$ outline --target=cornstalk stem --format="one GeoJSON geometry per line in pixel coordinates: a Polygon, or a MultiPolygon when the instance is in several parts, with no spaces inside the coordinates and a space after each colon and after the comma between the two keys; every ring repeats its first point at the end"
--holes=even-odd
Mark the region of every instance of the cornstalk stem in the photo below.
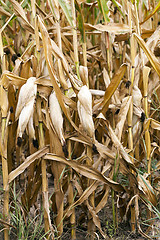
{"type": "Polygon", "coordinates": [[[107,60],[108,68],[109,76],[111,79],[111,65],[110,52],[110,44],[109,37],[109,33],[106,33],[106,42],[107,56],[107,60]]]}
{"type": "MultiPolygon", "coordinates": [[[[6,125],[6,118],[3,118],[2,121],[2,132],[1,147],[2,165],[3,184],[4,194],[4,198],[3,213],[4,221],[5,219],[8,223],[9,211],[9,188],[7,182],[8,184],[8,170],[7,153],[7,141],[8,131],[5,131],[6,125]],[[3,134],[6,132],[6,135],[3,134]]],[[[5,227],[4,232],[4,240],[9,240],[9,227],[5,227]]]]}
{"type": "MultiPolygon", "coordinates": [[[[69,182],[68,193],[68,197],[69,205],[72,205],[74,200],[73,201],[74,197],[73,189],[72,185],[71,180],[72,182],[72,169],[70,169],[69,172],[69,179],[68,177],[69,182]]],[[[74,240],[76,239],[75,222],[76,222],[75,217],[75,210],[73,207],[72,213],[70,218],[71,230],[71,239],[74,240]]],[[[69,159],[71,159],[71,150],[72,152],[71,144],[71,140],[68,140],[68,151],[69,159]]],[[[68,122],[68,126],[69,128],[69,124],[68,122]]]]}
{"type": "Polygon", "coordinates": [[[73,41],[74,55],[74,59],[76,68],[76,72],[79,79],[81,80],[79,72],[79,65],[78,50],[78,43],[77,36],[76,21],[76,15],[75,8],[75,4],[74,0],[71,0],[72,15],[73,17],[73,26],[72,30],[73,34],[73,41]]]}
{"type": "MultiPolygon", "coordinates": [[[[63,71],[62,64],[60,59],[58,59],[58,63],[59,79],[60,83],[64,90],[68,89],[68,86],[66,81],[65,78],[63,71]]],[[[62,43],[61,36],[60,21],[59,23],[60,19],[60,15],[58,10],[57,13],[57,18],[56,25],[57,39],[58,45],[60,49],[61,51],[62,49],[62,43]]],[[[59,6],[60,5],[56,6],[59,7],[59,6]]]]}
{"type": "MultiPolygon", "coordinates": [[[[49,203],[48,196],[48,180],[47,182],[46,160],[42,159],[41,162],[42,180],[42,197],[43,201],[44,217],[45,233],[48,233],[51,229],[52,232],[51,226],[51,223],[49,213],[49,206],[48,201],[49,203]]],[[[43,130],[43,125],[41,113],[41,101],[39,97],[37,100],[38,115],[39,121],[39,134],[40,148],[41,148],[45,146],[45,142],[43,130]]],[[[48,240],[49,238],[49,234],[47,234],[46,237],[48,240]]],[[[52,239],[54,239],[53,237],[52,235],[52,239]]]]}
{"type": "MultiPolygon", "coordinates": [[[[150,68],[145,66],[143,68],[143,80],[144,96],[144,109],[146,117],[147,119],[148,117],[148,97],[147,99],[148,93],[148,77],[150,72],[150,68]]],[[[150,155],[151,151],[151,143],[149,129],[147,128],[145,132],[145,140],[147,155],[146,153],[147,157],[148,169],[148,173],[150,176],[151,170],[151,159],[150,155]]]]}
{"type": "MultiPolygon", "coordinates": [[[[112,198],[112,208],[113,220],[113,224],[114,230],[116,233],[116,218],[117,220],[115,209],[115,193],[113,189],[111,190],[112,198]]],[[[114,162],[113,177],[113,181],[116,181],[117,176],[119,168],[119,159],[117,162],[117,155],[114,162]],[[116,167],[117,165],[117,169],[116,167]]]]}
{"type": "Polygon", "coordinates": [[[87,53],[86,46],[86,42],[83,42],[82,45],[83,54],[83,58],[84,66],[88,67],[87,66],[87,53]]]}
{"type": "MultiPolygon", "coordinates": [[[[92,218],[92,217],[89,213],[89,217],[88,228],[89,238],[92,240],[94,240],[94,232],[95,228],[92,218]]],[[[90,160],[87,161],[87,165],[90,166],[94,165],[93,164],[93,159],[92,162],[90,161],[92,158],[92,148],[89,146],[87,146],[87,155],[90,160]]],[[[95,203],[94,199],[95,195],[95,192],[94,192],[90,195],[89,200],[90,205],[94,208],[95,207],[95,203]]],[[[92,185],[93,180],[88,180],[88,185],[87,183],[88,187],[91,183],[92,185]]]]}
{"type": "MultiPolygon", "coordinates": [[[[131,14],[132,16],[131,9],[131,4],[128,0],[127,4],[128,6],[128,20],[130,32],[130,36],[131,52],[131,65],[132,63],[131,70],[131,84],[129,93],[132,97],[132,91],[134,79],[135,71],[135,41],[132,34],[132,19],[131,14]]],[[[130,153],[131,161],[134,162],[133,143],[132,127],[133,109],[133,100],[130,105],[130,107],[128,113],[128,146],[131,151],[130,153]]],[[[133,233],[136,229],[136,225],[135,223],[136,221],[135,209],[134,207],[135,203],[134,201],[133,206],[130,207],[131,211],[131,231],[133,231],[133,233]]],[[[134,188],[133,190],[132,189],[134,195],[134,188]]]]}

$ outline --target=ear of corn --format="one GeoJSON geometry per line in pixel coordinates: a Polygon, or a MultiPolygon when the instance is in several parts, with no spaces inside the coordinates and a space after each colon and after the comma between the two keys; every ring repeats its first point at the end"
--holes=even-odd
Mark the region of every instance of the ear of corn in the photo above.
{"type": "Polygon", "coordinates": [[[20,147],[21,145],[21,139],[25,129],[26,129],[27,124],[29,123],[29,129],[31,136],[35,141],[35,135],[33,127],[33,111],[35,99],[37,91],[37,86],[34,84],[36,80],[36,78],[30,77],[25,84],[21,87],[18,99],[18,101],[15,114],[15,119],[19,118],[17,132],[17,143],[20,147]]]}
{"type": "Polygon", "coordinates": [[[66,143],[64,136],[63,125],[63,118],[61,109],[55,93],[56,92],[52,92],[50,95],[49,99],[50,109],[50,114],[53,125],[56,132],[61,142],[62,146],[62,148],[66,156],[68,155],[68,153],[66,143]]]}
{"type": "Polygon", "coordinates": [[[85,84],[80,90],[78,94],[78,100],[77,104],[78,112],[82,126],[83,126],[83,128],[89,136],[93,139],[94,139],[94,125],[92,117],[92,96],[87,86],[85,84]]]}
{"type": "Polygon", "coordinates": [[[37,91],[37,88],[35,84],[34,83],[36,79],[36,78],[31,77],[33,78],[29,78],[25,84],[21,87],[18,99],[17,108],[16,106],[15,119],[17,119],[18,118],[23,108],[29,104],[30,106],[34,106],[33,105],[37,91]]]}

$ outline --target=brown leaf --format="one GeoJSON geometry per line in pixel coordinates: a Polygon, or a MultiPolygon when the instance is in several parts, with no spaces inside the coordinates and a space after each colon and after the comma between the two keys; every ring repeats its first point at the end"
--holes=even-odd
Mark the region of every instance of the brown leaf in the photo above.
{"type": "Polygon", "coordinates": [[[160,122],[155,120],[156,119],[151,119],[151,127],[154,129],[160,130],[160,122]]]}
{"type": "Polygon", "coordinates": [[[63,158],[56,155],[49,153],[51,154],[47,154],[44,158],[45,159],[56,161],[67,165],[74,169],[76,171],[88,178],[102,182],[108,185],[114,189],[116,191],[122,191],[124,190],[122,186],[118,183],[104,176],[98,171],[97,170],[92,168],[93,167],[88,168],[88,166],[80,164],[76,162],[71,160],[67,160],[63,158]]]}
{"type": "Polygon", "coordinates": [[[9,12],[5,11],[6,10],[2,7],[0,7],[0,13],[5,16],[10,17],[11,17],[11,14],[9,12]]]}
{"type": "Polygon", "coordinates": [[[87,206],[92,217],[93,223],[94,221],[95,226],[97,226],[97,227],[104,238],[105,240],[106,238],[106,237],[104,233],[101,228],[100,220],[98,216],[92,206],[90,206],[88,200],[87,202],[87,206]]]}
{"type": "Polygon", "coordinates": [[[135,168],[129,156],[125,150],[123,146],[115,134],[113,130],[109,124],[109,129],[110,135],[114,145],[115,145],[115,146],[120,152],[120,153],[127,163],[134,169],[135,169],[135,168]]]}
{"type": "Polygon", "coordinates": [[[129,26],[125,24],[117,23],[110,23],[103,25],[101,24],[93,25],[86,23],[85,26],[86,30],[97,30],[102,32],[106,31],[104,32],[108,32],[112,33],[112,32],[116,34],[127,33],[129,33],[129,26]]]}
{"type": "Polygon", "coordinates": [[[120,111],[118,115],[118,118],[119,120],[116,126],[115,133],[117,136],[119,140],[121,140],[122,134],[123,129],[125,121],[126,121],[127,114],[131,103],[132,97],[130,96],[128,97],[127,97],[123,99],[120,111]]]}
{"type": "Polygon", "coordinates": [[[145,176],[140,174],[138,174],[137,181],[138,179],[139,189],[141,191],[140,196],[142,196],[142,197],[145,201],[145,198],[155,206],[156,206],[157,202],[157,200],[156,193],[155,193],[153,188],[150,183],[149,180],[147,180],[145,176]]]}
{"type": "Polygon", "coordinates": [[[75,202],[70,206],[66,209],[66,213],[64,215],[68,217],[69,217],[72,212],[71,210],[75,207],[82,204],[83,202],[87,200],[90,195],[95,191],[99,184],[99,182],[93,181],[95,182],[91,182],[93,183],[84,191],[82,193],[79,197],[77,201],[75,202]]]}
{"type": "Polygon", "coordinates": [[[32,164],[36,159],[38,159],[42,157],[47,153],[49,152],[49,147],[47,146],[43,148],[34,153],[28,157],[26,159],[23,163],[9,174],[8,179],[8,184],[12,182],[15,178],[25,171],[25,169],[29,167],[31,163],[32,164]]]}
{"type": "Polygon", "coordinates": [[[30,32],[34,33],[34,29],[33,27],[29,22],[24,11],[22,7],[17,1],[13,0],[8,0],[13,4],[14,10],[17,16],[19,16],[22,20],[25,27],[25,29],[29,30],[30,32]]]}
{"type": "Polygon", "coordinates": [[[104,115],[107,110],[110,102],[110,100],[112,96],[116,90],[119,84],[125,73],[127,69],[127,65],[125,64],[123,64],[119,69],[111,81],[107,89],[106,90],[104,97],[104,99],[101,105],[102,105],[102,109],[101,111],[104,115]]]}
{"type": "Polygon", "coordinates": [[[148,47],[144,41],[138,34],[134,33],[133,35],[141,47],[145,53],[148,59],[155,70],[160,77],[160,64],[158,60],[148,47]]]}

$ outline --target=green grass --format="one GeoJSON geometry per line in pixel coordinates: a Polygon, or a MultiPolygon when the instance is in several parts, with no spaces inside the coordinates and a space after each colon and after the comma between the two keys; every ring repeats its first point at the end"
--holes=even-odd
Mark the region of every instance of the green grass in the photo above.
{"type": "MultiPolygon", "coordinates": [[[[16,194],[16,190],[15,183],[11,194],[10,211],[10,225],[9,234],[12,240],[16,239],[17,240],[38,240],[45,239],[46,233],[45,235],[44,228],[44,220],[43,211],[42,209],[38,209],[34,212],[32,214],[30,213],[26,216],[23,208],[22,205],[19,200],[20,192],[16,194]]],[[[3,231],[4,226],[0,224],[0,231],[4,232],[3,231]]],[[[2,213],[0,213],[0,217],[2,220],[3,216],[2,213]]],[[[1,193],[1,188],[0,191],[1,193]]]]}

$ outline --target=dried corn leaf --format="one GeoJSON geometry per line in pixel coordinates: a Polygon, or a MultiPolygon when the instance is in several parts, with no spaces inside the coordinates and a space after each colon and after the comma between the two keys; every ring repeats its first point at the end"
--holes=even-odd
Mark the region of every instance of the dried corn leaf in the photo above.
{"type": "Polygon", "coordinates": [[[54,1],[50,0],[49,1],[49,5],[53,15],[56,20],[59,21],[60,17],[59,10],[59,5],[58,0],[52,0],[54,1]]]}
{"type": "Polygon", "coordinates": [[[27,23],[28,21],[28,20],[24,11],[22,7],[18,2],[14,0],[10,0],[10,1],[13,5],[15,11],[17,15],[22,17],[27,23]]]}
{"type": "Polygon", "coordinates": [[[79,71],[81,79],[84,85],[88,85],[88,68],[84,66],[81,65],[79,68],[79,71]]]}
{"type": "MultiPolygon", "coordinates": [[[[95,140],[95,143],[94,143],[96,147],[98,152],[100,153],[101,157],[105,158],[108,157],[113,163],[113,161],[115,158],[115,153],[103,144],[102,144],[95,140]]],[[[91,147],[93,146],[93,144],[91,140],[88,136],[84,136],[82,135],[77,136],[77,134],[70,134],[72,135],[68,136],[69,139],[75,141],[82,143],[91,147]]]]}
{"type": "Polygon", "coordinates": [[[146,66],[144,66],[143,71],[143,80],[144,94],[145,98],[147,96],[148,88],[148,77],[151,70],[152,69],[146,66]]]}
{"type": "Polygon", "coordinates": [[[110,79],[107,71],[104,67],[103,72],[103,78],[105,85],[106,89],[109,85],[110,83],[110,79]]]}
{"type": "MultiPolygon", "coordinates": [[[[142,198],[145,198],[155,206],[156,206],[157,202],[157,200],[156,193],[155,193],[153,188],[150,183],[149,180],[147,180],[145,176],[140,174],[138,174],[138,177],[137,177],[139,189],[141,190],[143,194],[142,193],[142,198]]],[[[141,196],[141,193],[140,194],[141,196]]]]}
{"type": "Polygon", "coordinates": [[[85,25],[84,23],[86,30],[97,30],[101,32],[108,32],[116,34],[127,33],[129,33],[129,26],[125,24],[115,23],[110,23],[103,25],[101,24],[93,25],[86,23],[85,25]]]}
{"type": "Polygon", "coordinates": [[[65,58],[64,55],[60,49],[55,42],[51,39],[50,38],[46,28],[43,21],[40,17],[39,15],[38,17],[39,25],[42,36],[42,40],[44,44],[45,48],[44,49],[45,55],[48,50],[48,53],[51,57],[52,53],[53,53],[56,59],[59,59],[59,57],[62,61],[63,66],[67,74],[69,74],[69,70],[70,70],[68,63],[65,58]],[[50,46],[46,46],[46,41],[49,45],[50,46]]]}
{"type": "Polygon", "coordinates": [[[144,132],[145,130],[146,132],[147,128],[148,130],[151,122],[151,118],[149,118],[145,120],[143,128],[144,128],[144,132]]]}
{"type": "Polygon", "coordinates": [[[66,209],[66,213],[64,215],[68,217],[71,215],[72,211],[73,208],[79,205],[80,205],[86,201],[91,194],[95,191],[99,184],[99,182],[95,181],[93,182],[92,183],[85,191],[81,192],[83,193],[79,196],[78,200],[71,205],[66,209]]]}
{"type": "Polygon", "coordinates": [[[155,119],[151,119],[151,127],[154,129],[160,130],[160,122],[156,121],[155,119]]]}
{"type": "MultiPolygon", "coordinates": [[[[54,235],[54,231],[53,227],[51,223],[50,215],[49,208],[48,194],[48,190],[47,192],[42,192],[44,203],[43,207],[44,207],[43,211],[44,209],[44,215],[47,215],[47,219],[48,223],[47,223],[52,234],[53,237],[54,235]]],[[[45,223],[46,225],[46,222],[45,223]]]]}
{"type": "MultiPolygon", "coordinates": [[[[28,54],[30,56],[33,50],[33,49],[36,45],[36,44],[35,40],[32,41],[28,43],[30,44],[28,44],[26,49],[25,50],[22,54],[21,57],[22,59],[27,56],[28,58],[28,54]]],[[[37,32],[37,29],[36,30],[37,32]]]]}
{"type": "Polygon", "coordinates": [[[142,237],[143,235],[146,239],[153,240],[153,238],[152,238],[142,231],[142,229],[141,229],[139,221],[137,221],[138,232],[141,234],[142,234],[142,237]]]}
{"type": "Polygon", "coordinates": [[[41,85],[41,86],[52,87],[53,86],[52,83],[50,79],[46,79],[45,77],[40,77],[42,78],[37,79],[36,84],[41,85]]]}
{"type": "Polygon", "coordinates": [[[4,15],[8,17],[11,17],[11,14],[2,7],[0,7],[0,12],[3,16],[4,15]]]}
{"type": "Polygon", "coordinates": [[[63,164],[70,166],[72,168],[76,171],[88,178],[102,182],[108,185],[114,189],[116,191],[122,191],[124,190],[122,186],[118,183],[104,176],[98,171],[97,170],[92,168],[93,167],[88,168],[88,166],[82,165],[76,162],[71,160],[67,160],[63,158],[50,153],[51,154],[47,154],[44,158],[45,159],[56,161],[57,161],[63,164]]]}
{"type": "Polygon", "coordinates": [[[128,173],[130,177],[131,178],[132,178],[134,184],[137,186],[137,181],[135,177],[131,172],[129,168],[129,166],[135,171],[136,171],[135,167],[126,151],[125,150],[123,146],[117,137],[110,125],[108,126],[110,127],[108,127],[111,139],[115,147],[116,149],[117,147],[117,152],[118,150],[123,158],[120,161],[120,166],[124,172],[128,173]]]}
{"type": "Polygon", "coordinates": [[[25,29],[29,30],[30,32],[34,33],[34,29],[33,27],[29,22],[24,11],[22,7],[17,1],[13,0],[8,0],[13,4],[14,10],[17,16],[19,16],[22,20],[24,24],[25,29]]]}
{"type": "Polygon", "coordinates": [[[148,19],[152,17],[155,13],[159,11],[160,7],[160,2],[159,2],[153,11],[145,18],[143,22],[139,23],[141,24],[145,23],[148,19]]]}
{"type": "Polygon", "coordinates": [[[23,78],[27,78],[27,79],[33,76],[33,74],[31,66],[31,60],[29,59],[23,63],[21,67],[21,68],[20,76],[23,78]]]}
{"type": "Polygon", "coordinates": [[[101,103],[102,107],[101,113],[102,112],[104,116],[105,114],[106,110],[107,111],[110,101],[111,98],[114,93],[119,85],[119,84],[125,73],[127,69],[127,65],[125,64],[123,64],[119,69],[111,81],[105,93],[103,102],[101,103]]]}
{"type": "Polygon", "coordinates": [[[145,53],[148,59],[155,70],[160,77],[160,64],[158,60],[155,56],[147,46],[143,39],[137,34],[135,33],[133,34],[135,38],[145,53]]]}
{"type": "Polygon", "coordinates": [[[97,213],[101,210],[103,210],[101,209],[105,207],[109,194],[110,188],[110,187],[106,185],[105,188],[105,192],[101,200],[98,204],[95,209],[96,214],[97,213]]]}
{"type": "Polygon", "coordinates": [[[130,96],[128,97],[127,97],[123,99],[121,108],[119,114],[118,113],[119,120],[116,126],[115,133],[117,136],[119,140],[121,140],[122,134],[123,129],[125,121],[126,121],[127,114],[131,103],[132,97],[130,96]]]}
{"type": "Polygon", "coordinates": [[[100,153],[101,157],[106,158],[106,155],[109,159],[114,160],[115,158],[115,153],[107,147],[106,146],[102,144],[97,141],[95,141],[95,144],[98,152],[100,153]]]}
{"type": "Polygon", "coordinates": [[[6,117],[7,115],[9,103],[8,105],[8,92],[6,88],[5,90],[1,84],[0,87],[0,105],[2,116],[2,117],[6,117]]]}
{"type": "Polygon", "coordinates": [[[105,240],[106,238],[106,237],[103,231],[102,232],[100,221],[98,216],[92,206],[89,205],[88,200],[87,203],[87,207],[92,217],[93,223],[94,221],[95,227],[96,225],[99,230],[101,234],[104,238],[105,240]]]}
{"type": "Polygon", "coordinates": [[[59,75],[59,81],[64,90],[67,90],[68,89],[68,85],[65,79],[64,72],[63,71],[62,64],[60,59],[58,59],[58,63],[59,75]]]}
{"type": "Polygon", "coordinates": [[[74,110],[77,111],[77,104],[74,102],[76,101],[74,101],[68,97],[64,95],[63,98],[64,96],[64,100],[65,104],[74,110]]]}
{"type": "Polygon", "coordinates": [[[26,169],[36,160],[42,157],[47,153],[49,152],[49,147],[47,146],[43,148],[34,153],[25,159],[25,162],[24,162],[18,167],[9,174],[8,180],[8,184],[12,182],[15,178],[25,171],[25,169],[26,169]]]}

